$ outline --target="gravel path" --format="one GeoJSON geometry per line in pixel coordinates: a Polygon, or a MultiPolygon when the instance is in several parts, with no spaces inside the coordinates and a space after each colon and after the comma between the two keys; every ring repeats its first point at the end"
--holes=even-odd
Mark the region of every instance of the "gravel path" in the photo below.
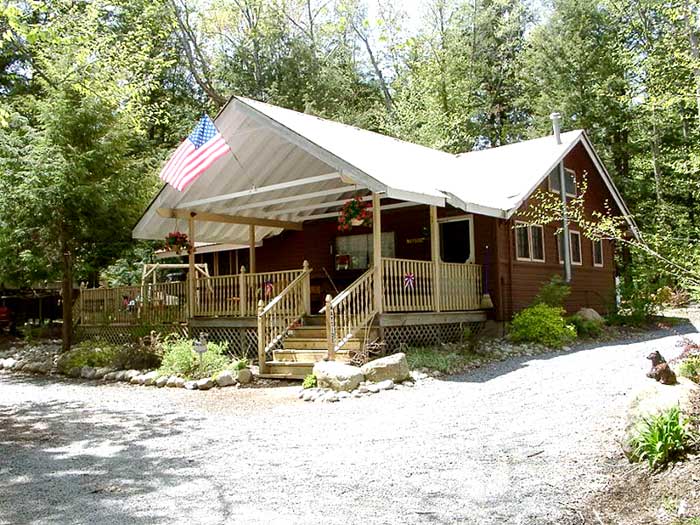
{"type": "Polygon", "coordinates": [[[630,342],[505,361],[445,381],[431,381],[416,388],[331,404],[306,403],[296,400],[297,387],[196,392],[30,377],[0,372],[0,524],[58,524],[99,523],[392,524],[398,523],[551,524],[579,523],[575,508],[591,492],[601,489],[619,451],[617,444],[630,394],[646,383],[647,353],[658,348],[668,359],[678,353],[676,336],[654,332],[646,342],[630,342]]]}

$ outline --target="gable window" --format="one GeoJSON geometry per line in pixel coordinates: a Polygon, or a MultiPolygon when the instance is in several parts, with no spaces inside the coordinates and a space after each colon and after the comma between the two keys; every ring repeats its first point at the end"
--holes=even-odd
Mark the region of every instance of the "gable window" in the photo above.
{"type": "MultiPolygon", "coordinates": [[[[568,231],[570,235],[571,263],[575,265],[582,265],[581,235],[580,232],[573,230],[568,231]]],[[[560,265],[564,263],[563,257],[564,249],[562,241],[563,238],[561,232],[556,234],[557,240],[558,256],[560,265]]]]}
{"type": "Polygon", "coordinates": [[[597,239],[592,241],[593,253],[593,265],[597,267],[603,267],[604,263],[603,256],[603,244],[601,239],[597,239]]]}
{"type": "MultiPolygon", "coordinates": [[[[567,196],[574,197],[576,196],[576,175],[573,170],[565,168],[565,178],[566,192],[567,196]]],[[[548,179],[549,189],[557,193],[560,193],[560,187],[559,166],[557,166],[549,173],[548,179]]]]}
{"type": "Polygon", "coordinates": [[[522,261],[545,262],[544,245],[544,230],[542,226],[538,225],[531,225],[520,221],[516,221],[515,235],[516,253],[516,259],[522,261]]]}
{"type": "MultiPolygon", "coordinates": [[[[336,238],[336,247],[335,264],[336,270],[344,270],[367,269],[372,264],[373,254],[373,245],[372,234],[363,234],[361,235],[353,235],[341,236],[336,238]]],[[[382,232],[381,237],[382,257],[395,257],[395,244],[393,232],[382,232]]]]}
{"type": "Polygon", "coordinates": [[[440,236],[440,254],[442,262],[455,263],[470,263],[474,261],[474,233],[472,216],[464,216],[460,216],[444,218],[439,220],[440,236]]]}

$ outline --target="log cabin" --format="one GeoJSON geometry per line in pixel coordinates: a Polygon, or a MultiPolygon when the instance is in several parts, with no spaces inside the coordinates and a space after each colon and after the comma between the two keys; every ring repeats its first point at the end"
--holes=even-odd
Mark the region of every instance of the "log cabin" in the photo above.
{"type": "Polygon", "coordinates": [[[587,178],[586,213],[609,209],[625,218],[633,235],[638,231],[623,200],[584,130],[568,131],[504,146],[454,155],[329,120],[240,97],[232,97],[214,121],[233,152],[218,160],[183,192],[164,184],[132,231],[135,239],[162,240],[170,231],[186,231],[194,248],[182,256],[189,271],[182,282],[147,282],[128,290],[82,290],[78,315],[84,332],[111,330],[122,335],[135,324],[165,325],[193,336],[204,331],[242,351],[255,351],[262,376],[302,378],[318,359],[350,359],[371,347],[392,351],[405,345],[423,345],[462,338],[470,326],[492,320],[503,322],[530,303],[543,283],[568,268],[572,292],[565,307],[571,312],[587,306],[604,313],[613,303],[615,291],[615,248],[611,240],[588,240],[575,223],[567,225],[568,243],[556,235],[562,224],[525,224],[521,219],[535,190],[558,192],[565,199],[576,194],[583,176],[587,178]],[[347,231],[339,226],[339,211],[352,198],[371,210],[371,221],[359,222],[347,231]],[[138,306],[128,311],[118,305],[128,300],[138,306]]]}

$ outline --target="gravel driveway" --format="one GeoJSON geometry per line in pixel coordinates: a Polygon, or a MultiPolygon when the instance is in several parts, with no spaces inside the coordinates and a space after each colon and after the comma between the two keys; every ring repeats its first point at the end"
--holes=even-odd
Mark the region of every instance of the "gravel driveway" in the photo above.
{"type": "Polygon", "coordinates": [[[631,393],[646,383],[647,353],[658,348],[668,359],[677,354],[677,337],[661,332],[647,335],[647,342],[629,342],[499,362],[458,377],[335,404],[304,403],[296,399],[297,387],[196,392],[12,375],[0,372],[0,523],[76,524],[91,523],[394,524],[398,523],[551,524],[579,523],[576,507],[591,492],[602,489],[614,459],[619,457],[618,440],[631,393]]]}

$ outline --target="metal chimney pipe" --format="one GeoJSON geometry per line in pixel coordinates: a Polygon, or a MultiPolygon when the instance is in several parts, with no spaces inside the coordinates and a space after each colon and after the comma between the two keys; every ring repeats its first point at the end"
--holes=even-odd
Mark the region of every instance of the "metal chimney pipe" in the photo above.
{"type": "Polygon", "coordinates": [[[561,121],[561,116],[559,112],[554,112],[550,114],[550,119],[552,120],[553,132],[557,144],[562,144],[560,133],[561,121]]]}

